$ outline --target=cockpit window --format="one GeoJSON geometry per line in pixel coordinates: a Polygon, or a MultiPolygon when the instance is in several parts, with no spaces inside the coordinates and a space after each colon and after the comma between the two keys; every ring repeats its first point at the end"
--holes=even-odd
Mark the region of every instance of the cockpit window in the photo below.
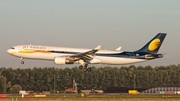
{"type": "Polygon", "coordinates": [[[16,49],[13,47],[11,47],[11,49],[16,49]]]}

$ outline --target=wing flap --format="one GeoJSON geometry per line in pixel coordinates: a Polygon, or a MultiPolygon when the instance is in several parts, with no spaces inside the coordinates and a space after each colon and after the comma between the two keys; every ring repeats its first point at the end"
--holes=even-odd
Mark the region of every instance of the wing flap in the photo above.
{"type": "Polygon", "coordinates": [[[91,60],[89,59],[93,59],[95,53],[99,50],[100,50],[101,46],[100,45],[98,46],[92,50],[82,53],[76,54],[68,57],[71,58],[74,60],[74,59],[77,60],[81,59],[85,61],[85,62],[91,60]]]}

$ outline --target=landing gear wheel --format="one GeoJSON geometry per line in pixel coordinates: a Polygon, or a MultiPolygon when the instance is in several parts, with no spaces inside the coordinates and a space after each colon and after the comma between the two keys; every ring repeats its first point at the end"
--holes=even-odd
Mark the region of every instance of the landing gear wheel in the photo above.
{"type": "Polygon", "coordinates": [[[21,64],[24,64],[23,58],[21,58],[21,64]]]}
{"type": "Polygon", "coordinates": [[[80,64],[79,69],[82,69],[84,67],[81,65],[80,64]]]}
{"type": "Polygon", "coordinates": [[[90,72],[91,70],[91,68],[86,69],[90,72]]]}
{"type": "Polygon", "coordinates": [[[87,67],[88,67],[88,64],[83,65],[87,67]]]}
{"type": "Polygon", "coordinates": [[[84,65],[84,69],[87,69],[89,67],[85,66],[84,65]]]}
{"type": "Polygon", "coordinates": [[[24,61],[21,61],[21,64],[24,64],[24,61]]]}
{"type": "Polygon", "coordinates": [[[88,70],[84,68],[83,71],[86,72],[88,70]]]}

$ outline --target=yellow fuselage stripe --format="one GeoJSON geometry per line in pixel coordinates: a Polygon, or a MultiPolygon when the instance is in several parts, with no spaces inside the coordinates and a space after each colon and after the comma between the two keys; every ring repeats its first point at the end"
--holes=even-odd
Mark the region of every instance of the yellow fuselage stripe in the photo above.
{"type": "Polygon", "coordinates": [[[24,50],[26,51],[20,51],[17,53],[53,53],[51,52],[38,50],[33,51],[29,50],[24,50]]]}

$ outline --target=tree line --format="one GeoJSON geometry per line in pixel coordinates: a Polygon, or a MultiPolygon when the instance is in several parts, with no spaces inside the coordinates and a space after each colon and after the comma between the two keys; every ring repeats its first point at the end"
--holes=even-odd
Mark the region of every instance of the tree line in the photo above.
{"type": "Polygon", "coordinates": [[[20,68],[16,69],[1,67],[0,70],[0,93],[11,93],[11,89],[12,89],[14,85],[19,85],[23,90],[37,92],[47,91],[54,90],[54,84],[55,86],[55,90],[59,91],[63,91],[68,88],[72,88],[73,86],[73,78],[79,84],[78,87],[79,90],[86,89],[100,89],[105,90],[108,86],[112,86],[117,87],[115,86],[124,87],[133,87],[134,85],[134,73],[135,75],[135,83],[136,87],[151,88],[155,87],[170,86],[180,86],[180,63],[179,65],[159,66],[157,66],[154,68],[149,65],[144,67],[142,66],[135,67],[137,66],[132,65],[128,67],[123,66],[121,67],[108,67],[110,66],[97,68],[95,67],[89,67],[91,68],[91,72],[85,72],[77,67],[71,68],[67,68],[61,69],[63,68],[45,67],[44,68],[38,67],[40,68],[34,67],[33,69],[27,68],[29,69],[22,69],[20,68]]]}

